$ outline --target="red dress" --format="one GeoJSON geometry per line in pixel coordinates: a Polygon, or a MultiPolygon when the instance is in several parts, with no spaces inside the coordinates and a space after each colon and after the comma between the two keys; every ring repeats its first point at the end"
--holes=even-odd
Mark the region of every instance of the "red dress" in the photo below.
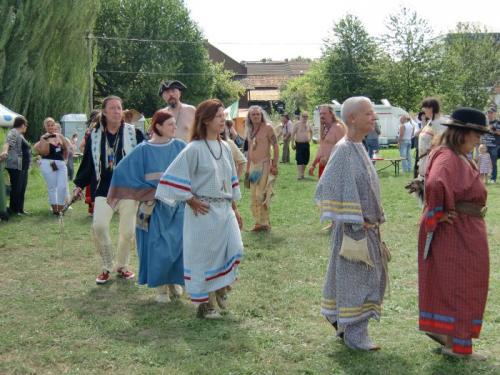
{"type": "Polygon", "coordinates": [[[476,167],[465,159],[446,147],[441,147],[430,153],[425,181],[425,207],[420,223],[418,251],[419,295],[419,328],[423,331],[447,335],[453,337],[453,351],[462,354],[472,354],[472,338],[479,337],[487,297],[489,273],[489,254],[486,227],[483,218],[458,213],[452,224],[437,222],[443,213],[454,209],[457,202],[471,202],[482,206],[486,205],[487,192],[476,167]],[[429,232],[433,232],[428,256],[424,260],[424,249],[429,232]]]}

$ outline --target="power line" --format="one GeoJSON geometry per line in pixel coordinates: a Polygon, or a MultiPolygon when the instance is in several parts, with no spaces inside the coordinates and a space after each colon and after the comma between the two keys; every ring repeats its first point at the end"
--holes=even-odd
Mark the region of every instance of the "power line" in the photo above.
{"type": "Polygon", "coordinates": [[[317,42],[230,42],[226,41],[218,42],[210,42],[207,40],[190,41],[188,40],[166,39],[149,39],[137,38],[117,37],[113,37],[101,35],[102,36],[91,35],[93,36],[86,36],[85,39],[113,40],[111,41],[126,41],[156,43],[163,43],[186,44],[204,44],[206,43],[222,45],[255,45],[260,46],[265,45],[267,46],[288,45],[292,46],[297,45],[323,45],[323,43],[317,42]]]}

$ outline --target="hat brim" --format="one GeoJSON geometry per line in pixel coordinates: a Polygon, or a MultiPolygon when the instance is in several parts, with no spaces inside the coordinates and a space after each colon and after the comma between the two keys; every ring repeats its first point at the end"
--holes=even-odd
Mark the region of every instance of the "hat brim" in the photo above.
{"type": "Polygon", "coordinates": [[[134,109],[126,109],[123,114],[125,118],[128,114],[129,115],[131,116],[130,121],[131,122],[133,123],[136,122],[142,118],[142,114],[136,110],[134,109]]]}
{"type": "Polygon", "coordinates": [[[482,133],[491,133],[487,126],[478,124],[468,123],[461,122],[455,119],[451,118],[440,122],[442,123],[440,124],[450,127],[455,127],[465,129],[473,130],[482,133]]]}

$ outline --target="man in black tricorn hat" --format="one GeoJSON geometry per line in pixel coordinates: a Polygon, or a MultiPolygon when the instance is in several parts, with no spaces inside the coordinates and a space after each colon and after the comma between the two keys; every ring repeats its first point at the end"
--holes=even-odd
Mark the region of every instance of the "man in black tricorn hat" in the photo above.
{"type": "Polygon", "coordinates": [[[173,115],[176,121],[176,127],[175,137],[182,139],[188,143],[192,126],[194,121],[195,107],[185,104],[180,101],[181,93],[183,91],[187,88],[183,83],[177,80],[168,80],[161,83],[159,91],[159,96],[163,98],[167,105],[166,109],[173,115]]]}

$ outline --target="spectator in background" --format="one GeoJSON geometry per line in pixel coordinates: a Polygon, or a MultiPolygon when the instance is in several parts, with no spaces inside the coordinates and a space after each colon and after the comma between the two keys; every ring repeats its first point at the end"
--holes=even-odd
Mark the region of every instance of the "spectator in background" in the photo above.
{"type": "Polygon", "coordinates": [[[310,158],[310,142],[312,138],[313,132],[311,125],[308,122],[308,113],[303,111],[300,116],[300,120],[294,127],[291,138],[292,148],[296,150],[296,157],[298,176],[298,180],[304,179],[304,175],[306,167],[309,162],[310,158]]]}
{"type": "MultiPolygon", "coordinates": [[[[67,171],[68,177],[68,181],[72,181],[73,180],[74,172],[74,156],[75,150],[71,142],[71,140],[64,136],[60,122],[56,122],[56,124],[57,132],[62,135],[65,139],[68,145],[68,149],[66,161],[67,171]]],[[[69,193],[69,188],[67,188],[67,197],[70,198],[69,193]]]]}
{"type": "Polygon", "coordinates": [[[425,113],[422,111],[418,113],[416,120],[416,124],[414,128],[413,136],[412,141],[412,146],[415,150],[414,174],[415,179],[418,175],[418,168],[417,166],[419,158],[418,141],[419,136],[422,129],[425,125],[427,121],[426,120],[425,113]]]}
{"type": "Polygon", "coordinates": [[[497,111],[495,107],[490,107],[487,112],[487,116],[491,133],[486,133],[482,135],[481,139],[481,143],[485,144],[490,155],[492,164],[491,181],[492,183],[496,183],[497,177],[497,162],[499,154],[500,148],[500,122],[496,118],[497,111]]]}
{"type": "Polygon", "coordinates": [[[400,152],[400,156],[403,160],[402,161],[402,166],[403,172],[411,172],[411,140],[413,136],[413,125],[410,120],[410,116],[404,115],[400,117],[400,126],[399,131],[398,144],[400,152]]]}
{"type": "Polygon", "coordinates": [[[440,103],[435,97],[429,97],[424,99],[422,103],[421,108],[425,115],[426,123],[423,127],[419,135],[418,144],[418,152],[419,156],[418,167],[418,172],[423,181],[426,170],[426,162],[428,154],[429,154],[435,140],[440,135],[446,130],[446,127],[441,124],[440,103]]]}
{"type": "Polygon", "coordinates": [[[293,127],[292,123],[288,114],[284,114],[281,116],[282,126],[281,133],[283,141],[282,159],[282,163],[290,163],[290,140],[292,135],[293,127]]]}
{"type": "Polygon", "coordinates": [[[14,121],[13,128],[8,132],[7,137],[0,156],[0,160],[6,159],[6,168],[9,175],[11,185],[9,209],[11,215],[19,215],[28,214],[24,210],[24,201],[28,178],[28,174],[31,158],[31,147],[24,137],[27,129],[27,120],[23,117],[17,117],[14,121]]]}
{"type": "Polygon", "coordinates": [[[339,140],[343,138],[347,132],[347,128],[342,122],[338,120],[331,105],[326,104],[319,107],[320,121],[320,134],[319,147],[315,158],[312,164],[309,168],[309,175],[314,177],[314,172],[316,165],[319,165],[318,178],[320,178],[328,161],[333,148],[339,140]]]}
{"type": "Polygon", "coordinates": [[[485,185],[488,183],[488,178],[490,175],[492,171],[492,164],[491,157],[486,146],[487,145],[481,144],[478,149],[479,153],[477,157],[477,163],[480,174],[482,180],[485,185]]]}
{"type": "Polygon", "coordinates": [[[255,221],[253,232],[268,231],[271,229],[269,216],[270,204],[269,200],[272,193],[272,182],[276,177],[278,173],[279,147],[272,125],[266,122],[264,111],[260,106],[251,106],[248,112],[246,122],[246,128],[248,144],[248,162],[246,168],[245,181],[245,185],[249,187],[251,192],[251,208],[253,217],[255,221]],[[271,160],[271,148],[273,151],[273,157],[271,160]]]}
{"type": "Polygon", "coordinates": [[[40,137],[40,141],[35,144],[34,148],[42,158],[41,163],[41,171],[47,185],[49,200],[54,215],[59,215],[63,210],[68,194],[68,175],[66,162],[69,151],[69,143],[65,137],[60,132],[60,128],[53,118],[47,117],[43,123],[46,133],[40,137]]]}
{"type": "Polygon", "coordinates": [[[373,159],[374,155],[378,152],[380,146],[379,145],[379,137],[381,133],[381,129],[378,121],[376,121],[375,125],[375,129],[366,136],[365,141],[367,149],[370,159],[373,159]]]}
{"type": "Polygon", "coordinates": [[[225,127],[228,138],[229,138],[234,141],[234,142],[238,148],[242,148],[244,143],[244,139],[239,135],[234,126],[234,124],[233,120],[226,120],[225,123],[225,127]]]}
{"type": "MultiPolygon", "coordinates": [[[[101,114],[101,109],[94,109],[90,114],[87,123],[87,128],[85,134],[79,147],[80,152],[83,154],[87,140],[94,127],[99,123],[101,114]]],[[[87,186],[85,188],[85,202],[88,206],[88,213],[91,217],[93,215],[94,205],[94,200],[91,194],[91,191],[96,188],[91,186],[93,184],[92,182],[87,186]]]]}
{"type": "Polygon", "coordinates": [[[170,80],[168,81],[163,81],[160,86],[159,92],[159,96],[164,100],[167,105],[166,109],[174,116],[177,125],[175,137],[184,140],[186,143],[190,141],[191,128],[194,122],[195,107],[181,102],[181,93],[188,88],[181,82],[177,80],[170,80]]]}
{"type": "Polygon", "coordinates": [[[244,155],[233,140],[231,136],[232,122],[231,120],[226,120],[223,130],[220,135],[222,140],[227,142],[231,150],[231,152],[236,169],[238,179],[240,178],[242,173],[246,166],[247,161],[244,155]],[[230,122],[231,126],[227,127],[230,122]]]}

